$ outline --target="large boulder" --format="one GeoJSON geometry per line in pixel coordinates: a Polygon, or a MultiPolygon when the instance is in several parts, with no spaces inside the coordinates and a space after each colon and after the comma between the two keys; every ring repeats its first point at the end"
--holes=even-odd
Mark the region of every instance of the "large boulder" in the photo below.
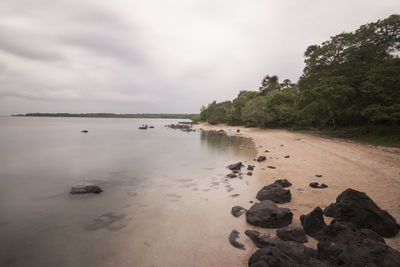
{"type": "Polygon", "coordinates": [[[244,165],[243,166],[242,162],[238,162],[238,163],[231,164],[227,166],[227,168],[233,171],[237,170],[236,171],[242,170],[241,169],[244,165]]]}
{"type": "Polygon", "coordinates": [[[330,225],[326,225],[323,218],[323,214],[321,209],[318,207],[309,214],[301,216],[301,222],[306,233],[318,240],[318,258],[325,261],[334,266],[400,266],[400,253],[386,245],[384,239],[377,233],[369,229],[359,229],[349,222],[341,222],[333,220],[330,225]]]}
{"type": "Polygon", "coordinates": [[[257,194],[256,198],[261,201],[266,200],[270,200],[276,203],[280,203],[281,204],[285,203],[290,202],[291,198],[291,194],[289,190],[284,189],[280,184],[275,183],[266,186],[261,189],[257,194]]]}
{"type": "Polygon", "coordinates": [[[281,240],[286,241],[292,241],[300,243],[306,243],[307,241],[306,235],[303,229],[299,227],[289,226],[285,227],[284,227],[277,230],[277,235],[281,240]]]}
{"type": "Polygon", "coordinates": [[[300,218],[301,223],[306,234],[318,240],[320,235],[322,234],[322,232],[326,227],[323,216],[323,212],[321,208],[320,207],[316,207],[313,211],[306,215],[301,215],[300,218]]]}
{"type": "Polygon", "coordinates": [[[393,237],[399,232],[399,226],[394,218],[386,211],[379,208],[373,200],[366,194],[349,188],[344,191],[337,197],[336,202],[330,205],[324,210],[324,214],[329,217],[333,217],[335,220],[340,221],[350,222],[359,229],[363,228],[367,228],[372,230],[384,237],[393,237]]]}
{"type": "Polygon", "coordinates": [[[275,181],[274,184],[279,184],[283,187],[290,187],[292,184],[286,179],[279,179],[275,181]]]}
{"type": "Polygon", "coordinates": [[[280,228],[288,225],[292,223],[292,219],[293,215],[291,211],[287,208],[282,208],[278,207],[275,203],[269,200],[265,200],[254,204],[246,213],[246,221],[251,224],[257,226],[265,228],[280,228]]]}
{"type": "Polygon", "coordinates": [[[83,185],[79,186],[71,187],[70,194],[82,194],[93,193],[97,194],[102,192],[103,191],[99,186],[95,185],[83,185]]]}

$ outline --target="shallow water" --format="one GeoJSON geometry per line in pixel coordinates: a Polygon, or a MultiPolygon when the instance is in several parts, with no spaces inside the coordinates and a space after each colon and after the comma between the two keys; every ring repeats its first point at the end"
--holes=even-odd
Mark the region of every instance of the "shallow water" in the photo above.
{"type": "Polygon", "coordinates": [[[176,123],[180,120],[145,119],[55,118],[0,117],[0,266],[238,266],[243,265],[248,253],[231,247],[227,239],[233,228],[242,229],[246,226],[244,218],[235,218],[229,213],[232,205],[247,205],[254,192],[250,188],[258,188],[260,184],[256,176],[231,179],[225,178],[227,165],[238,161],[251,162],[256,153],[252,142],[246,139],[202,132],[186,132],[164,128],[165,124],[176,123]],[[98,195],[69,195],[71,185],[94,183],[103,187],[104,192],[98,195]],[[154,125],[155,129],[139,130],[138,126],[144,123],[154,125]],[[80,133],[85,128],[89,133],[80,133]]]}

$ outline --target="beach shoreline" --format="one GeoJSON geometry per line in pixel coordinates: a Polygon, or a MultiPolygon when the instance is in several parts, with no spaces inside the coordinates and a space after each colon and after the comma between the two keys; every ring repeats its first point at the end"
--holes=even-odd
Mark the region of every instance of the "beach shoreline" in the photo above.
{"type": "MultiPolygon", "coordinates": [[[[323,209],[335,201],[337,196],[346,189],[350,188],[367,193],[381,208],[387,211],[399,222],[400,218],[400,154],[398,149],[384,148],[361,144],[351,141],[333,138],[326,138],[309,134],[289,132],[285,130],[273,129],[247,128],[241,126],[213,125],[205,123],[193,125],[194,129],[217,131],[234,132],[241,131],[239,136],[253,139],[258,155],[266,156],[267,160],[261,163],[254,162],[255,168],[254,174],[267,185],[278,179],[288,179],[293,185],[289,188],[292,195],[292,201],[278,206],[289,208],[293,214],[293,226],[301,226],[299,218],[302,214],[307,214],[318,206],[323,209]],[[324,189],[316,189],[309,186],[311,182],[325,183],[329,187],[324,189]],[[273,166],[277,169],[271,169],[266,166],[273,166]],[[316,175],[323,175],[317,178],[316,175]]],[[[386,243],[396,250],[400,250],[400,234],[392,238],[385,238],[386,243]]],[[[275,235],[276,229],[260,229],[260,232],[275,235]]],[[[306,245],[315,248],[317,241],[310,237],[306,245]]],[[[325,217],[325,222],[329,222],[331,218],[325,217]]],[[[252,192],[255,196],[257,192],[252,192]]]]}

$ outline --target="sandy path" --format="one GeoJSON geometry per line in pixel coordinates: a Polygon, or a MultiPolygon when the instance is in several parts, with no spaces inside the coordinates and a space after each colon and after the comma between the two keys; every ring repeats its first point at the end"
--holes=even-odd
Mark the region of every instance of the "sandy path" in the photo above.
{"type": "MultiPolygon", "coordinates": [[[[254,140],[258,153],[267,157],[267,161],[260,163],[256,163],[256,173],[266,185],[277,179],[286,178],[293,184],[291,188],[292,202],[280,206],[289,207],[294,214],[293,225],[300,225],[299,215],[308,213],[317,206],[324,208],[335,200],[338,195],[347,188],[351,188],[365,192],[383,209],[387,210],[400,223],[400,149],[388,149],[359,144],[354,142],[336,139],[328,139],[306,134],[294,133],[283,130],[266,130],[254,128],[234,127],[223,125],[195,124],[196,129],[201,128],[205,130],[222,130],[235,132],[238,128],[244,137],[249,137],[254,140]],[[324,183],[328,185],[328,189],[314,189],[308,186],[310,182],[324,183]],[[275,165],[276,169],[267,168],[266,165],[275,165]],[[322,174],[321,178],[314,177],[317,174],[322,174]],[[291,158],[284,158],[287,154],[291,158]]],[[[393,238],[386,239],[387,244],[400,251],[400,234],[393,238]]],[[[315,240],[310,239],[310,245],[315,247],[315,240]]],[[[261,232],[269,232],[274,234],[276,230],[266,230],[261,232]]]]}

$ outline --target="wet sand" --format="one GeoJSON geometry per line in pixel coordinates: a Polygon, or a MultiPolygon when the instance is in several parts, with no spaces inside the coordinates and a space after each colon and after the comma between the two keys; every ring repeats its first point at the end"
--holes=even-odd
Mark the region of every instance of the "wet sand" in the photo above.
{"type": "MultiPolygon", "coordinates": [[[[236,127],[224,125],[211,125],[202,123],[194,126],[195,129],[212,130],[224,130],[228,132],[235,132],[240,128],[241,136],[252,138],[255,143],[258,154],[266,156],[267,160],[261,163],[255,162],[255,173],[260,181],[266,185],[271,183],[276,179],[287,179],[293,184],[290,188],[292,195],[292,199],[290,203],[279,205],[290,209],[294,215],[292,225],[301,226],[299,216],[308,213],[317,206],[324,208],[335,201],[336,197],[347,188],[352,188],[366,193],[383,209],[388,211],[400,223],[400,149],[378,147],[360,144],[348,140],[324,138],[308,134],[295,133],[282,130],[236,127]],[[324,183],[329,186],[325,189],[313,189],[308,184],[312,182],[324,183]],[[271,169],[266,166],[275,166],[277,169],[271,169]],[[319,179],[316,175],[323,175],[319,179]]],[[[395,249],[400,250],[400,234],[393,238],[385,238],[386,243],[395,249]]],[[[241,237],[239,241],[245,243],[249,255],[256,249],[241,231],[241,237]]],[[[308,236],[309,242],[305,244],[315,248],[317,242],[308,236]]],[[[259,232],[275,234],[275,229],[270,230],[258,228],[259,232]]],[[[260,187],[251,192],[254,198],[260,187]]],[[[325,221],[329,222],[331,218],[325,217],[325,221]]],[[[240,217],[244,222],[246,218],[240,217]]]]}

